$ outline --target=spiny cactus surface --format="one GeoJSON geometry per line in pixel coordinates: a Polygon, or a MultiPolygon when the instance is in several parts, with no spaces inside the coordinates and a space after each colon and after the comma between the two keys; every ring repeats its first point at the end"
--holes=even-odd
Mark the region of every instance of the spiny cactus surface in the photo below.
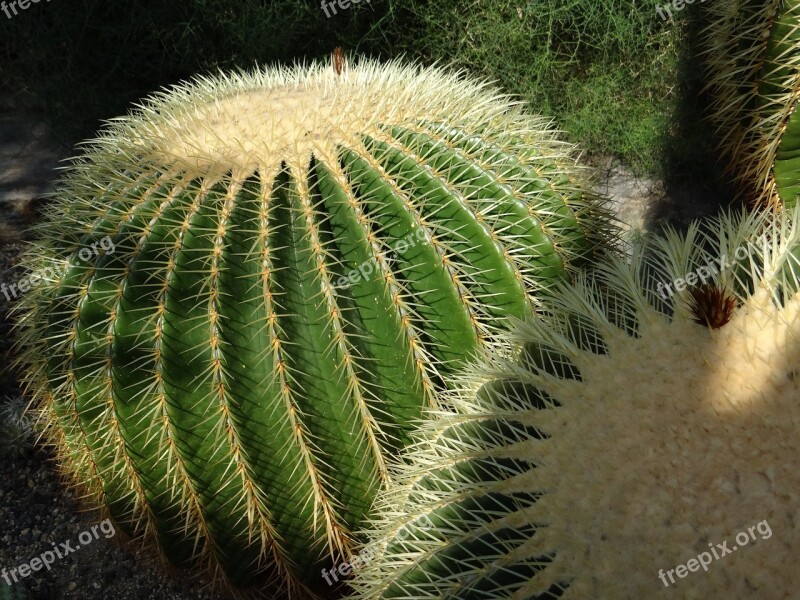
{"type": "Polygon", "coordinates": [[[796,598],[800,583],[795,557],[800,549],[798,447],[800,405],[800,209],[791,214],[724,216],[709,233],[694,227],[683,237],[673,233],[637,250],[630,262],[610,261],[572,287],[563,288],[540,318],[520,325],[513,338],[526,345],[520,361],[490,355],[467,371],[457,392],[445,394],[443,407],[422,427],[394,483],[380,499],[370,542],[362,551],[373,558],[355,574],[356,598],[405,600],[431,598],[541,600],[545,599],[740,598],[796,598]]]}
{"type": "Polygon", "coordinates": [[[591,256],[608,233],[606,214],[584,185],[568,145],[558,141],[549,124],[483,84],[443,70],[364,61],[349,67],[339,54],[334,63],[203,78],[152,97],[136,113],[113,122],[70,167],[27,265],[39,283],[22,301],[20,322],[28,387],[65,470],[130,533],[152,541],[176,565],[205,564],[230,585],[265,590],[269,597],[330,594],[319,571],[351,553],[355,532],[387,474],[386,459],[406,442],[411,423],[442,387],[442,378],[503,329],[509,316],[524,317],[534,297],[591,256]]]}
{"type": "Polygon", "coordinates": [[[742,195],[755,204],[780,203],[794,205],[800,192],[800,115],[796,110],[800,94],[800,3],[796,0],[726,0],[710,2],[704,5],[706,27],[705,37],[708,84],[712,97],[712,120],[717,125],[721,148],[729,172],[741,186],[742,195]]]}

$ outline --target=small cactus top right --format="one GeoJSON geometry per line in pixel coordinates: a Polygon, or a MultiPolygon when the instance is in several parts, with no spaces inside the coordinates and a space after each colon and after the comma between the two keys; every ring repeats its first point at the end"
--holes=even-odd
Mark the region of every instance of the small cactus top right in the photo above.
{"type": "Polygon", "coordinates": [[[750,204],[761,207],[766,204],[794,206],[800,193],[800,115],[795,111],[800,95],[800,0],[721,0],[705,4],[704,55],[708,80],[706,89],[711,95],[710,117],[717,131],[722,160],[726,162],[728,171],[750,204]]]}

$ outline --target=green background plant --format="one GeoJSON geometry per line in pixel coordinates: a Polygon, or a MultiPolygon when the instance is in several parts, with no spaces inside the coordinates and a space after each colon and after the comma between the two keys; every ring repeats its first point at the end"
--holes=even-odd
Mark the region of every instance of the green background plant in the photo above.
{"type": "Polygon", "coordinates": [[[454,0],[432,3],[413,0],[408,4],[416,19],[405,46],[428,59],[452,60],[497,80],[504,88],[520,95],[539,111],[555,115],[570,137],[581,142],[593,153],[618,155],[628,163],[655,172],[662,148],[662,132],[666,130],[677,95],[673,91],[679,55],[681,28],[675,24],[664,24],[655,14],[655,1],[603,0],[593,2],[553,0],[465,3],[454,0]]]}
{"type": "MultiPolygon", "coordinates": [[[[695,75],[678,69],[687,35],[682,25],[692,10],[675,13],[676,22],[663,22],[654,11],[660,0],[571,0],[502,0],[478,1],[366,0],[327,19],[316,0],[257,1],[253,0],[181,0],[167,3],[151,0],[118,3],[84,0],[35,5],[12,19],[0,18],[0,50],[3,56],[1,86],[45,108],[69,144],[92,133],[101,119],[117,116],[150,91],[200,72],[325,56],[334,46],[387,58],[402,54],[427,62],[451,62],[492,79],[529,102],[535,111],[554,116],[571,141],[579,141],[593,154],[610,154],[639,170],[658,172],[666,154],[695,153],[697,128],[680,129],[678,122],[685,83],[695,75]]],[[[696,163],[692,155],[684,164],[696,163]]]]}

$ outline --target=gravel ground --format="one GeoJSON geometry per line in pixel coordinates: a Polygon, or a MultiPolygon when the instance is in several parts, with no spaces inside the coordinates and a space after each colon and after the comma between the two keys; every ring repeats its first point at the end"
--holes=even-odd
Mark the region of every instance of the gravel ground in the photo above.
{"type": "Polygon", "coordinates": [[[169,599],[178,600],[221,598],[205,588],[203,580],[190,581],[171,576],[142,551],[121,546],[112,525],[90,512],[79,512],[80,507],[71,493],[62,486],[48,463],[52,458],[48,452],[29,443],[13,457],[0,463],[0,568],[10,570],[31,561],[56,546],[65,556],[56,558],[50,570],[40,570],[14,584],[27,590],[30,597],[44,600],[66,598],[101,600],[110,598],[128,600],[169,599]],[[80,538],[89,543],[81,544],[80,538]]]}

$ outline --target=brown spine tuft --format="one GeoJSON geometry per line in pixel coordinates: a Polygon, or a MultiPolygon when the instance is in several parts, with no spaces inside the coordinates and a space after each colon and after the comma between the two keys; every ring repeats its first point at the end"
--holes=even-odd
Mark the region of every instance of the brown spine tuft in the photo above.
{"type": "Polygon", "coordinates": [[[341,75],[346,65],[344,53],[341,47],[336,47],[333,52],[332,56],[333,68],[337,75],[341,75]]]}
{"type": "Polygon", "coordinates": [[[720,288],[714,285],[707,284],[689,289],[691,299],[688,304],[696,323],[716,329],[720,328],[730,321],[736,306],[735,298],[727,294],[724,286],[720,288]]]}

